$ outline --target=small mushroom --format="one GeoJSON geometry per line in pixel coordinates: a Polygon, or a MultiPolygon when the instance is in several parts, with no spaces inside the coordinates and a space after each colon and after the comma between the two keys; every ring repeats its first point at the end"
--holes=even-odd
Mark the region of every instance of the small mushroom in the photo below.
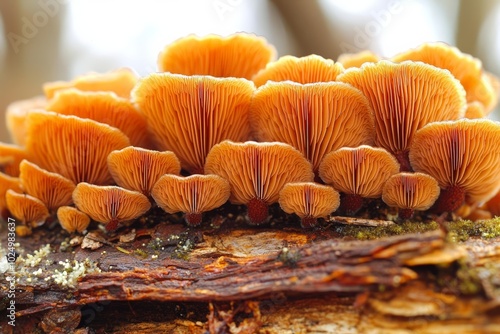
{"type": "Polygon", "coordinates": [[[20,172],[19,169],[19,165],[22,160],[27,158],[28,154],[25,148],[15,145],[0,142],[0,171],[6,174],[14,177],[18,177],[20,172]]]}
{"type": "Polygon", "coordinates": [[[368,63],[376,63],[382,59],[376,54],[369,50],[365,50],[355,53],[346,53],[342,54],[338,57],[337,62],[342,64],[345,69],[354,67],[358,68],[362,66],[363,64],[368,63]]]}
{"type": "Polygon", "coordinates": [[[441,189],[441,194],[432,209],[438,212],[450,212],[459,208],[465,201],[469,204],[486,201],[494,196],[500,185],[499,177],[500,171],[500,123],[485,119],[461,119],[456,121],[438,122],[429,124],[418,131],[411,146],[409,157],[414,170],[428,174],[437,180],[441,189]]]}
{"type": "Polygon", "coordinates": [[[267,142],[278,141],[290,144],[301,152],[313,164],[313,169],[316,173],[320,163],[327,153],[342,147],[355,147],[363,144],[372,145],[374,140],[374,128],[373,113],[369,103],[365,96],[357,89],[348,84],[336,82],[305,84],[304,85],[288,81],[284,82],[270,82],[258,89],[255,94],[250,111],[250,122],[257,140],[267,142]]]}
{"type": "Polygon", "coordinates": [[[99,186],[83,182],[77,185],[73,193],[73,200],[78,209],[90,216],[92,219],[105,225],[107,231],[115,231],[119,223],[132,220],[142,215],[150,209],[151,205],[149,199],[141,193],[114,186],[99,186]]]}
{"type": "Polygon", "coordinates": [[[336,189],[342,193],[341,200],[340,209],[350,216],[354,214],[363,206],[363,198],[377,198],[381,197],[384,184],[389,177],[397,173],[400,167],[396,159],[388,152],[381,148],[375,148],[365,145],[354,148],[342,148],[336,151],[331,152],[325,156],[320,165],[319,170],[319,175],[324,182],[331,185],[336,189]]]}
{"type": "Polygon", "coordinates": [[[6,192],[10,189],[21,194],[22,190],[20,184],[19,178],[10,176],[4,173],[0,173],[0,209],[2,218],[7,221],[9,213],[8,213],[6,201],[6,192]]]}
{"type": "Polygon", "coordinates": [[[49,99],[53,98],[56,92],[71,88],[75,88],[81,91],[103,91],[114,92],[119,96],[125,98],[130,98],[130,92],[137,82],[138,78],[137,74],[132,70],[128,68],[120,68],[118,69],[104,73],[91,73],[80,76],[68,82],[60,81],[46,83],[43,85],[43,89],[47,98],[49,99]]]}
{"type": "Polygon", "coordinates": [[[57,213],[58,220],[63,229],[70,233],[74,233],[75,231],[81,233],[86,230],[90,223],[90,219],[88,215],[81,211],[76,208],[69,206],[62,206],[58,208],[57,213]]]}
{"type": "Polygon", "coordinates": [[[289,214],[296,213],[301,219],[301,226],[304,228],[310,228],[316,226],[318,218],[323,218],[338,209],[340,202],[340,197],[338,192],[331,187],[311,182],[299,182],[297,183],[289,183],[284,186],[279,195],[279,203],[282,210],[289,214]]]}
{"type": "Polygon", "coordinates": [[[202,37],[191,35],[181,38],[166,46],[160,53],[158,57],[158,66],[160,71],[186,75],[208,75],[216,77],[231,77],[251,79],[253,75],[266,66],[266,64],[275,59],[276,53],[275,48],[271,45],[262,37],[244,33],[237,33],[225,37],[214,35],[209,35],[202,37]]]}
{"type": "Polygon", "coordinates": [[[397,64],[383,60],[376,63],[369,63],[359,68],[351,68],[338,76],[337,81],[348,83],[361,90],[369,100],[374,113],[376,135],[375,140],[375,145],[386,149],[398,159],[402,171],[411,171],[408,156],[410,144],[416,131],[428,123],[437,121],[458,119],[464,116],[466,106],[465,92],[459,81],[452,76],[450,72],[424,63],[407,61],[397,64]]]}
{"type": "Polygon", "coordinates": [[[147,119],[148,126],[158,149],[173,151],[179,159],[183,168],[190,173],[204,174],[203,168],[207,154],[214,145],[226,139],[237,141],[244,141],[250,138],[250,126],[248,120],[248,111],[255,88],[252,82],[245,79],[235,78],[217,78],[206,76],[189,76],[165,73],[151,75],[141,80],[132,94],[136,103],[147,119]]]}
{"type": "Polygon", "coordinates": [[[26,126],[25,121],[27,113],[31,110],[36,109],[44,109],[47,103],[47,99],[43,96],[37,96],[32,98],[13,102],[7,106],[6,113],[6,125],[9,132],[12,142],[20,146],[24,146],[26,138],[26,126]]]}
{"type": "Polygon", "coordinates": [[[49,172],[26,160],[23,160],[20,165],[20,174],[19,179],[23,190],[28,194],[42,201],[50,212],[55,212],[58,207],[72,204],[72,193],[75,188],[75,184],[70,180],[56,173],[49,172]]]}
{"type": "Polygon", "coordinates": [[[152,196],[156,202],[162,209],[171,214],[179,212],[185,213],[185,219],[188,225],[193,226],[197,226],[201,224],[202,220],[202,213],[212,210],[221,206],[227,201],[230,195],[230,187],[228,182],[223,178],[216,175],[192,175],[187,177],[183,177],[168,174],[162,176],[154,186],[151,193],[152,196]]]}
{"type": "Polygon", "coordinates": [[[152,189],[154,185],[163,174],[172,174],[179,175],[181,169],[179,161],[173,152],[167,151],[161,152],[130,146],[120,150],[113,151],[109,154],[107,160],[109,170],[113,178],[118,185],[127,189],[138,191],[149,197],[152,189]]]}
{"type": "Polygon", "coordinates": [[[59,174],[69,179],[75,183],[86,182],[100,185],[109,184],[113,182],[107,166],[107,157],[111,151],[123,148],[130,145],[128,138],[119,130],[111,126],[87,119],[82,119],[75,116],[67,116],[45,111],[34,111],[29,113],[27,120],[28,137],[26,143],[26,149],[29,153],[32,161],[42,168],[59,174]]]}
{"type": "Polygon", "coordinates": [[[228,140],[214,146],[207,157],[205,167],[206,173],[219,175],[227,180],[231,187],[230,203],[247,205],[249,222],[256,225],[263,223],[269,216],[268,205],[278,202],[279,193],[285,184],[292,182],[308,182],[313,180],[314,176],[311,165],[299,151],[287,144],[276,142],[259,143],[251,141],[243,143],[235,143],[228,140]]]}
{"type": "Polygon", "coordinates": [[[402,172],[391,176],[386,182],[383,188],[382,196],[382,200],[389,206],[398,208],[399,216],[402,219],[411,219],[415,210],[422,211],[429,209],[435,202],[439,196],[440,190],[438,183],[434,178],[426,174],[420,173],[414,173],[402,172]]]}
{"type": "Polygon", "coordinates": [[[73,88],[57,92],[45,107],[46,110],[55,112],[64,115],[72,115],[87,119],[91,119],[101,123],[107,124],[120,130],[130,139],[131,145],[142,147],[149,147],[151,146],[148,134],[146,121],[144,117],[134,106],[129,99],[118,97],[114,92],[91,92],[81,91],[73,88]]]}
{"type": "Polygon", "coordinates": [[[41,226],[45,221],[45,219],[49,217],[49,212],[45,205],[38,199],[30,195],[18,193],[11,189],[6,192],[6,201],[7,207],[11,214],[23,224],[31,228],[41,226]]]}
{"type": "Polygon", "coordinates": [[[280,58],[276,61],[267,64],[266,68],[259,71],[252,79],[256,86],[259,87],[270,81],[278,82],[288,80],[302,84],[318,82],[324,82],[335,81],[337,75],[344,71],[344,67],[340,63],[336,63],[330,59],[326,59],[317,55],[311,55],[300,58],[288,55],[280,58]]]}

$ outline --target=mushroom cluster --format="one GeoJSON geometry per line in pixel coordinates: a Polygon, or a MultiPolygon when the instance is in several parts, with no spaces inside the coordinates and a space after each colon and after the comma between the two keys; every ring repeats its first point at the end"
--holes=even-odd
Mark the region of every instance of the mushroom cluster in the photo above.
{"type": "Polygon", "coordinates": [[[158,57],[159,72],[140,77],[126,67],[107,73],[91,73],[67,82],[53,82],[43,85],[44,95],[12,103],[5,113],[13,144],[0,143],[0,206],[3,218],[14,216],[18,223],[18,234],[25,235],[51,217],[70,233],[84,232],[92,222],[103,224],[108,231],[116,230],[121,224],[138,218],[156,205],[169,214],[183,213],[187,225],[196,226],[203,222],[203,214],[227,203],[247,206],[247,222],[256,225],[268,222],[273,217],[269,207],[277,203],[285,213],[299,215],[303,228],[311,228],[334,211],[353,216],[373,200],[380,199],[389,207],[398,208],[400,219],[410,219],[415,211],[442,212],[467,211],[463,205],[497,214],[500,183],[500,124],[485,118],[498,102],[500,81],[483,69],[480,61],[443,43],[428,43],[385,60],[370,51],[342,55],[335,61],[315,55],[303,57],[284,56],[276,60],[276,50],[264,38],[244,33],[228,36],[184,37],[165,47],[158,57]]]}

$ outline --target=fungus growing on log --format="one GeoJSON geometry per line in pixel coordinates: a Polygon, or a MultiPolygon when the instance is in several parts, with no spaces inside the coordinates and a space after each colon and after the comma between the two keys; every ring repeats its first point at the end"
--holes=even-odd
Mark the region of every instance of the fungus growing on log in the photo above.
{"type": "Polygon", "coordinates": [[[70,233],[78,232],[81,233],[86,230],[90,223],[90,217],[76,208],[69,206],[60,206],[57,211],[57,217],[60,224],[63,229],[70,233]]]}
{"type": "Polygon", "coordinates": [[[47,104],[47,99],[43,96],[36,96],[28,99],[16,101],[11,103],[7,106],[6,113],[6,125],[13,143],[20,146],[24,146],[26,138],[26,127],[25,120],[28,112],[32,110],[39,109],[44,109],[47,104]]]}
{"type": "Polygon", "coordinates": [[[20,172],[19,168],[20,162],[28,157],[28,153],[26,149],[22,147],[15,145],[0,142],[0,171],[6,174],[14,177],[18,177],[20,172]]]}
{"type": "Polygon", "coordinates": [[[12,216],[19,220],[20,223],[28,227],[29,229],[43,225],[45,221],[45,219],[49,217],[49,212],[46,206],[38,199],[30,195],[18,193],[10,188],[6,193],[6,201],[7,207],[12,216]]]}

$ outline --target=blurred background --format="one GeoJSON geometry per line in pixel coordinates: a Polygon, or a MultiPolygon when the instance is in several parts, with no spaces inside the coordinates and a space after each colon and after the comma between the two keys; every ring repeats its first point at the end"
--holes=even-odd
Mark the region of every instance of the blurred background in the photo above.
{"type": "MultiPolygon", "coordinates": [[[[336,60],[341,53],[350,53],[370,49],[382,56],[387,57],[429,41],[442,41],[456,46],[462,51],[481,59],[486,70],[500,77],[500,0],[257,0],[11,0],[0,0],[0,110],[4,110],[10,102],[42,94],[41,84],[48,81],[66,80],[91,71],[104,72],[120,67],[130,67],[143,76],[156,70],[156,59],[159,52],[165,45],[188,34],[204,35],[211,33],[226,35],[240,31],[251,32],[265,37],[277,48],[279,57],[287,54],[302,56],[313,53],[336,60]]],[[[0,141],[9,141],[3,115],[0,116],[0,141]]],[[[498,106],[492,118],[499,118],[498,106]]]]}

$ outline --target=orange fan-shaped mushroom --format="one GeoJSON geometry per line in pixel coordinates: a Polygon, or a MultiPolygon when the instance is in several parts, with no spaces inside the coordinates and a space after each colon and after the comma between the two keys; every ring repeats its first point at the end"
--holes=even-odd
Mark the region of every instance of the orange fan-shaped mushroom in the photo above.
{"type": "Polygon", "coordinates": [[[450,212],[459,208],[466,199],[468,204],[487,201],[498,191],[500,184],[500,123],[484,119],[471,120],[467,119],[462,119],[457,121],[439,122],[429,124],[417,132],[411,147],[409,157],[414,170],[428,174],[437,180],[441,189],[440,195],[434,206],[435,211],[442,212],[450,212]]]}
{"type": "Polygon", "coordinates": [[[76,183],[83,182],[89,182],[95,184],[109,184],[113,181],[108,169],[106,158],[111,151],[123,148],[130,145],[128,138],[119,130],[108,125],[89,120],[76,117],[59,115],[51,112],[38,111],[30,112],[27,118],[28,134],[26,148],[37,165],[49,171],[58,173],[76,183]]]}
{"type": "Polygon", "coordinates": [[[353,67],[361,67],[365,63],[374,63],[379,61],[382,59],[378,55],[369,50],[365,50],[357,53],[349,53],[341,54],[338,58],[337,62],[342,64],[345,69],[353,67]]]}
{"type": "Polygon", "coordinates": [[[314,227],[317,223],[317,218],[322,218],[327,216],[338,208],[340,203],[340,197],[338,192],[331,187],[309,182],[299,182],[297,183],[289,183],[284,186],[279,195],[279,203],[284,212],[289,214],[296,213],[301,219],[301,224],[303,228],[309,228],[314,227]]]}
{"type": "Polygon", "coordinates": [[[111,92],[85,92],[74,89],[69,89],[56,93],[46,106],[46,110],[55,112],[65,115],[71,115],[94,120],[98,122],[107,124],[121,130],[130,140],[131,145],[142,147],[149,147],[150,145],[147,130],[147,125],[144,117],[133,105],[128,99],[121,98],[111,92]]]}
{"type": "Polygon", "coordinates": [[[219,207],[225,203],[229,198],[230,194],[230,187],[228,182],[223,178],[216,175],[193,175],[186,177],[182,177],[174,175],[163,175],[155,185],[151,193],[157,204],[167,212],[172,214],[178,212],[184,212],[187,225],[196,226],[202,223],[202,213],[219,207]]]}
{"type": "Polygon", "coordinates": [[[428,209],[432,206],[439,196],[440,190],[438,183],[434,178],[426,174],[420,173],[411,173],[403,172],[391,176],[386,182],[383,188],[382,199],[388,206],[399,208],[399,217],[402,219],[411,219],[415,210],[423,211],[428,209]]]}
{"type": "Polygon", "coordinates": [[[266,66],[266,64],[275,59],[276,52],[273,46],[269,44],[263,37],[258,37],[254,35],[242,33],[237,33],[227,37],[223,37],[215,35],[210,35],[203,37],[199,37],[192,35],[182,38],[166,46],[159,55],[158,60],[158,64],[160,71],[186,75],[208,75],[218,77],[234,77],[251,79],[253,75],[266,66]]]}
{"type": "Polygon", "coordinates": [[[321,163],[319,170],[319,175],[324,182],[331,185],[342,193],[341,202],[341,210],[350,215],[355,214],[361,207],[363,203],[363,198],[377,198],[381,196],[384,184],[389,177],[399,171],[399,165],[396,159],[384,149],[363,145],[356,148],[342,148],[336,151],[327,154],[321,163]]]}
{"type": "Polygon", "coordinates": [[[494,93],[494,88],[489,78],[483,73],[481,61],[467,54],[462,53],[460,50],[444,43],[437,42],[435,43],[425,43],[416,48],[404,52],[393,57],[393,61],[398,62],[408,60],[415,61],[419,61],[441,68],[449,70],[461,83],[467,93],[467,102],[478,101],[482,103],[487,113],[494,108],[498,100],[498,95],[494,93]]]}
{"type": "Polygon", "coordinates": [[[428,123],[443,120],[452,120],[463,117],[466,107],[465,92],[459,81],[454,78],[448,71],[418,62],[405,62],[397,64],[387,61],[381,61],[377,63],[366,64],[360,68],[351,68],[338,76],[337,80],[351,84],[360,89],[366,96],[370,102],[374,112],[376,136],[375,145],[384,148],[396,156],[401,165],[401,171],[411,171],[408,159],[408,153],[411,142],[416,131],[428,123]]]}
{"type": "Polygon", "coordinates": [[[20,184],[19,178],[10,176],[6,174],[0,172],[0,208],[1,216],[4,220],[8,221],[8,212],[6,202],[6,193],[10,188],[16,192],[21,193],[22,191],[20,184]]]}
{"type": "Polygon", "coordinates": [[[80,211],[76,208],[68,206],[62,206],[57,210],[57,214],[58,220],[63,229],[70,233],[77,232],[81,233],[86,230],[90,223],[90,219],[88,215],[80,211]]]}
{"type": "Polygon", "coordinates": [[[26,193],[42,201],[50,212],[55,212],[58,207],[68,205],[72,203],[72,193],[75,188],[75,184],[68,179],[56,173],[49,172],[26,160],[23,160],[20,165],[20,174],[19,178],[23,189],[26,193]]]}
{"type": "Polygon", "coordinates": [[[11,189],[6,192],[6,199],[7,207],[11,214],[23,224],[30,228],[39,226],[43,224],[49,215],[49,213],[45,205],[38,199],[30,195],[18,193],[11,189]]]}
{"type": "Polygon", "coordinates": [[[128,189],[138,191],[149,197],[154,184],[165,174],[172,174],[179,175],[181,170],[180,162],[173,152],[167,151],[163,152],[148,150],[131,146],[123,149],[111,152],[107,159],[109,171],[118,185],[128,189]]]}
{"type": "Polygon", "coordinates": [[[12,142],[18,145],[23,146],[25,145],[26,135],[26,128],[25,121],[27,113],[31,110],[36,109],[44,109],[47,103],[47,99],[43,96],[37,96],[32,98],[24,100],[15,101],[8,105],[6,111],[6,124],[9,131],[12,142]]]}
{"type": "Polygon", "coordinates": [[[188,76],[163,73],[151,75],[141,80],[133,93],[133,97],[146,117],[148,125],[159,150],[169,150],[174,152],[181,162],[182,167],[191,173],[203,174],[205,159],[212,146],[226,139],[237,141],[244,141],[249,139],[250,131],[247,114],[255,88],[252,82],[244,79],[230,78],[217,78],[206,76],[188,76]]]}
{"type": "Polygon", "coordinates": [[[90,216],[94,220],[98,222],[103,223],[108,231],[112,231],[116,229],[119,223],[132,220],[142,215],[150,209],[151,205],[149,199],[141,193],[124,189],[116,186],[97,186],[83,182],[78,184],[73,193],[73,200],[78,209],[90,216]]]}
{"type": "Polygon", "coordinates": [[[266,68],[259,71],[252,79],[257,87],[264,85],[267,81],[274,81],[276,82],[289,80],[295,82],[304,84],[309,83],[334,81],[338,75],[344,71],[344,67],[340,63],[336,63],[332,60],[316,55],[311,55],[299,58],[292,56],[284,56],[274,62],[267,64],[266,68]]]}
{"type": "Polygon", "coordinates": [[[290,82],[270,82],[257,90],[250,110],[250,121],[256,137],[260,141],[280,141],[291,145],[298,149],[313,164],[313,168],[316,172],[323,157],[328,153],[342,147],[353,147],[365,144],[372,144],[374,139],[373,114],[367,99],[359,90],[347,84],[335,82],[307,84],[303,85],[290,82]]]}
{"type": "Polygon", "coordinates": [[[0,172],[3,172],[8,175],[16,177],[19,176],[19,168],[20,162],[28,157],[28,154],[25,148],[15,145],[3,143],[0,143],[0,172]]]}
{"type": "Polygon", "coordinates": [[[486,115],[484,108],[484,107],[480,102],[476,101],[467,104],[467,107],[464,118],[473,119],[484,118],[486,115]]]}
{"type": "Polygon", "coordinates": [[[70,88],[75,88],[81,91],[107,91],[116,93],[119,96],[125,98],[129,98],[132,89],[138,81],[138,77],[135,72],[127,68],[121,68],[105,73],[91,73],[80,76],[69,82],[60,81],[47,83],[43,85],[43,89],[47,98],[50,99],[54,96],[56,92],[70,88]]]}
{"type": "Polygon", "coordinates": [[[220,175],[230,183],[231,189],[230,201],[234,204],[246,204],[248,209],[248,216],[252,224],[260,224],[268,218],[268,206],[278,201],[280,191],[286,183],[295,182],[308,182],[313,180],[314,176],[311,165],[302,154],[291,146],[283,143],[259,143],[255,142],[235,143],[228,140],[214,146],[207,157],[205,168],[207,173],[220,175]]]}

